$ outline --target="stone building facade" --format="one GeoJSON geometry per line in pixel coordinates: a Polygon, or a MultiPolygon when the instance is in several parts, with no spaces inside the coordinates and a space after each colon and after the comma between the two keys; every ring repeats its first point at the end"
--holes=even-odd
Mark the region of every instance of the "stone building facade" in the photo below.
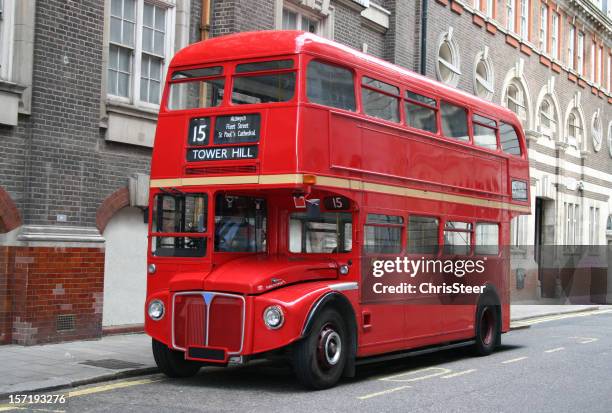
{"type": "Polygon", "coordinates": [[[307,30],[414,70],[517,111],[528,137],[533,214],[514,221],[512,239],[518,267],[528,273],[523,293],[527,299],[538,294],[537,263],[523,245],[546,244],[605,244],[612,241],[612,6],[609,1],[563,0],[83,0],[0,0],[0,343],[33,343],[101,336],[102,327],[142,324],[146,227],[143,221],[149,161],[164,70],[174,52],[205,35],[218,36],[240,31],[284,29],[307,30]]]}

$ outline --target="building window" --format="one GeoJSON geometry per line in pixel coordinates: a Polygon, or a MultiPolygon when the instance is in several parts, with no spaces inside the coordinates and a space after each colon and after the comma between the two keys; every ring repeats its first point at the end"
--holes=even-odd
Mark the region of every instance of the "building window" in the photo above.
{"type": "Polygon", "coordinates": [[[599,112],[597,112],[593,115],[592,124],[592,128],[591,132],[592,136],[592,142],[594,150],[597,152],[601,149],[602,141],[602,125],[601,118],[599,112]]]}
{"type": "Polygon", "coordinates": [[[171,52],[172,40],[168,28],[170,19],[170,14],[174,9],[171,4],[157,2],[151,3],[141,0],[111,0],[107,91],[109,95],[136,105],[141,103],[156,105],[160,102],[163,78],[167,63],[167,57],[171,52]]]}
{"type": "Polygon", "coordinates": [[[550,139],[555,140],[559,137],[557,136],[558,128],[558,115],[552,100],[548,94],[543,100],[539,108],[539,120],[540,132],[541,132],[550,139]]]}
{"type": "Polygon", "coordinates": [[[516,0],[506,0],[506,15],[507,29],[512,32],[515,32],[515,18],[516,0]]]}
{"type": "Polygon", "coordinates": [[[606,75],[607,76],[606,87],[608,91],[612,91],[612,55],[608,55],[607,62],[607,70],[608,68],[606,75]]]}
{"type": "Polygon", "coordinates": [[[13,42],[14,18],[14,0],[0,0],[0,79],[10,80],[11,74],[13,42]]]}
{"type": "Polygon", "coordinates": [[[568,144],[577,148],[578,149],[582,148],[583,134],[583,128],[580,115],[576,109],[573,109],[570,113],[568,117],[567,131],[568,135],[568,144]]]}
{"type": "Polygon", "coordinates": [[[520,18],[520,35],[523,40],[527,40],[529,36],[529,14],[530,8],[529,6],[530,0],[520,0],[521,13],[520,18]]]}
{"type": "Polygon", "coordinates": [[[594,82],[596,81],[596,46],[595,42],[591,42],[590,59],[590,68],[589,72],[590,80],[594,82]]]}
{"type": "Polygon", "coordinates": [[[609,154],[612,158],[612,120],[609,124],[608,128],[607,139],[609,154]]]}
{"type": "Polygon", "coordinates": [[[474,78],[474,91],[477,96],[490,100],[493,96],[494,92],[494,86],[493,65],[490,58],[488,57],[488,53],[480,52],[476,58],[474,78]]]}
{"type": "Polygon", "coordinates": [[[548,23],[548,6],[544,4],[541,6],[540,21],[540,35],[539,39],[540,43],[540,48],[543,52],[547,53],[548,23]]]}
{"type": "Polygon", "coordinates": [[[452,39],[450,35],[453,32],[450,32],[443,36],[439,45],[438,54],[438,63],[436,67],[438,79],[447,84],[452,86],[456,86],[459,80],[459,76],[461,75],[460,66],[460,57],[458,49],[455,43],[452,39]]]}
{"type": "Polygon", "coordinates": [[[598,51],[597,60],[599,68],[597,74],[597,84],[601,86],[604,82],[604,69],[603,50],[603,46],[599,46],[598,51]]]}
{"type": "Polygon", "coordinates": [[[576,30],[574,26],[570,26],[569,28],[568,39],[568,50],[567,63],[570,69],[575,69],[575,34],[576,30]]]}
{"type": "Polygon", "coordinates": [[[600,209],[595,207],[590,207],[589,214],[589,224],[590,222],[589,231],[589,245],[599,245],[599,225],[600,209]]]}
{"type": "Polygon", "coordinates": [[[559,27],[559,16],[557,13],[553,12],[551,16],[551,54],[554,59],[559,59],[559,40],[560,36],[559,27]]]}
{"type": "Polygon", "coordinates": [[[580,75],[584,75],[584,59],[585,41],[585,37],[583,32],[578,32],[577,50],[576,67],[577,70],[580,75]]]}
{"type": "Polygon", "coordinates": [[[516,79],[508,85],[506,90],[505,97],[505,103],[506,107],[516,114],[524,125],[527,120],[526,99],[526,95],[524,90],[521,84],[516,79]]]}
{"type": "Polygon", "coordinates": [[[319,21],[307,15],[297,11],[284,8],[283,13],[282,26],[283,30],[300,30],[312,33],[319,34],[319,30],[320,26],[319,21]]]}
{"type": "Polygon", "coordinates": [[[510,231],[511,229],[511,246],[520,247],[518,246],[524,245],[524,240],[523,242],[525,231],[524,225],[526,217],[524,216],[517,216],[511,220],[510,231]]]}
{"type": "Polygon", "coordinates": [[[576,204],[564,202],[565,222],[565,245],[570,246],[578,245],[580,240],[579,221],[579,206],[576,204]]]}

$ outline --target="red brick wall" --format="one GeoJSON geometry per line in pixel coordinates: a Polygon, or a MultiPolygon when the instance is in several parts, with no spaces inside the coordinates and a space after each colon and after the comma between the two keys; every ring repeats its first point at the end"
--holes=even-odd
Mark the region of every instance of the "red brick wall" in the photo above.
{"type": "Polygon", "coordinates": [[[101,337],[103,287],[104,283],[104,248],[22,247],[0,247],[0,289],[4,280],[6,287],[4,297],[0,292],[0,305],[4,303],[0,320],[0,343],[14,343],[27,345],[52,342],[101,337]],[[57,331],[57,315],[75,315],[74,329],[67,331],[57,331]]]}

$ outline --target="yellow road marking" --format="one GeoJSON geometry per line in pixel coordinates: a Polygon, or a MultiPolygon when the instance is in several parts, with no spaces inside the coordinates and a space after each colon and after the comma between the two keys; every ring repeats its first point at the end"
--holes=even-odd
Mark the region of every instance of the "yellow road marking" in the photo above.
{"type": "MultiPolygon", "coordinates": [[[[87,395],[125,388],[140,385],[148,384],[161,381],[163,379],[139,379],[141,380],[123,381],[110,384],[91,387],[79,390],[71,391],[66,394],[67,398],[77,397],[87,395]]],[[[24,406],[36,405],[36,403],[25,403],[20,405],[12,404],[8,404],[0,405],[0,412],[15,410],[35,410],[24,406]]],[[[64,412],[59,410],[52,410],[36,409],[40,411],[57,412],[64,412]]]]}
{"type": "Polygon", "coordinates": [[[402,386],[370,394],[362,396],[356,397],[361,400],[365,400],[370,398],[379,396],[395,392],[401,390],[413,387],[409,385],[404,385],[406,386],[402,386]]]}
{"type": "Polygon", "coordinates": [[[515,327],[538,324],[543,322],[552,321],[569,318],[579,317],[583,317],[595,315],[604,314],[612,312],[612,309],[608,310],[601,310],[585,311],[574,313],[560,314],[540,317],[527,320],[523,321],[518,321],[511,324],[515,327]]]}
{"type": "Polygon", "coordinates": [[[442,376],[440,377],[443,379],[447,379],[456,377],[471,373],[477,370],[475,369],[470,369],[468,370],[467,370],[442,376]]]}
{"type": "Polygon", "coordinates": [[[507,364],[517,362],[529,358],[526,356],[522,356],[524,357],[520,357],[512,359],[507,360],[502,362],[502,364],[507,364]]]}
{"type": "Polygon", "coordinates": [[[551,353],[561,351],[565,349],[564,347],[557,347],[559,348],[555,348],[543,351],[546,353],[551,353]]]}
{"type": "Polygon", "coordinates": [[[452,370],[446,368],[430,367],[431,368],[426,368],[408,372],[382,378],[378,379],[382,381],[401,382],[411,382],[418,381],[430,378],[435,377],[452,372],[452,370]],[[399,379],[397,378],[407,376],[428,371],[436,371],[433,373],[423,376],[414,377],[406,379],[399,379]]]}

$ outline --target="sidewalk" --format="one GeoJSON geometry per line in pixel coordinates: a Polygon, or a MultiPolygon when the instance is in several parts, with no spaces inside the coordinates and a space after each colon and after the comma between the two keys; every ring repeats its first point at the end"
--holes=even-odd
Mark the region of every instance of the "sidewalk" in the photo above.
{"type": "MultiPolygon", "coordinates": [[[[14,345],[0,346],[0,399],[6,398],[9,394],[50,391],[54,389],[65,388],[131,376],[153,373],[157,371],[151,352],[151,339],[144,334],[129,334],[127,335],[106,336],[99,340],[83,341],[25,347],[14,345]]],[[[514,305],[511,309],[511,318],[513,322],[541,316],[592,310],[602,307],[612,308],[612,306],[584,305],[514,305]]]]}

